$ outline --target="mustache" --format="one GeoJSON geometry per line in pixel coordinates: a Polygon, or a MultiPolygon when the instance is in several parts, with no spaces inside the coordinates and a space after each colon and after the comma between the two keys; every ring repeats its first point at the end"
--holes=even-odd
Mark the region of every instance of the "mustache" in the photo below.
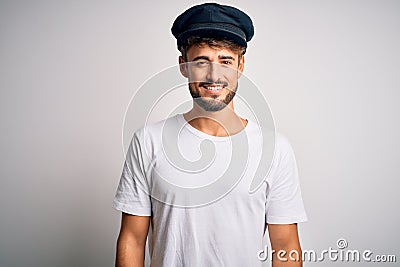
{"type": "Polygon", "coordinates": [[[217,81],[215,82],[209,81],[205,82],[200,82],[199,85],[200,87],[206,85],[210,85],[214,84],[219,85],[223,85],[224,87],[228,86],[228,83],[223,81],[217,81]]]}

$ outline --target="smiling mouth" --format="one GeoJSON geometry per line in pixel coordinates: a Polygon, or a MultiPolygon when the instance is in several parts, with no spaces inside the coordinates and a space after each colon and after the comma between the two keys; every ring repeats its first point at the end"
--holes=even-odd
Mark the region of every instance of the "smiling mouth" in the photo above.
{"type": "Polygon", "coordinates": [[[219,93],[223,90],[225,86],[222,84],[203,84],[201,87],[205,89],[206,92],[215,93],[219,93]]]}

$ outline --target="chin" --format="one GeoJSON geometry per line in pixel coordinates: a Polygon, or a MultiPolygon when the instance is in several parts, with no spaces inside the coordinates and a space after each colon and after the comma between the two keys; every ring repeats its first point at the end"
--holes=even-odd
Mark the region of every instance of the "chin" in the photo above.
{"type": "Polygon", "coordinates": [[[197,97],[199,98],[194,98],[194,101],[204,110],[210,112],[215,112],[220,111],[227,107],[227,104],[222,101],[213,99],[211,99],[208,97],[197,97]]]}

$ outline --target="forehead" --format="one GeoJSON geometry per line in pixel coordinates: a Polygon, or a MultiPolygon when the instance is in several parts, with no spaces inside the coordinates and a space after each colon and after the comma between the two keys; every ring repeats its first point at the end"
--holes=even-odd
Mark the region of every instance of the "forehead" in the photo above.
{"type": "Polygon", "coordinates": [[[232,50],[228,48],[219,46],[211,46],[207,44],[194,44],[187,50],[186,55],[188,60],[190,60],[196,57],[201,56],[205,56],[210,58],[211,59],[218,59],[219,56],[230,56],[234,58],[238,58],[238,52],[232,50]]]}

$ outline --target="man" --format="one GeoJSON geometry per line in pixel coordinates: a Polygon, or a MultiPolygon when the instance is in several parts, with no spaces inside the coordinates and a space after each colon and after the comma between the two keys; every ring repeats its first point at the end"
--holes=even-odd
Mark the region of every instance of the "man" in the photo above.
{"type": "Polygon", "coordinates": [[[184,114],[179,114],[142,128],[134,133],[115,198],[112,206],[122,212],[121,228],[117,244],[116,266],[143,266],[146,241],[148,237],[152,266],[262,266],[258,253],[262,248],[262,241],[267,225],[272,248],[276,251],[283,250],[287,254],[275,254],[271,266],[301,266],[301,259],[294,257],[301,254],[297,228],[297,223],[307,220],[300,191],[296,164],[292,148],[285,137],[276,133],[274,158],[268,176],[255,193],[250,194],[248,190],[260,159],[262,138],[255,122],[242,118],[234,112],[233,99],[238,88],[238,80],[244,68],[244,56],[247,46],[254,33],[252,21],[245,13],[233,7],[209,3],[195,6],[187,10],[176,19],[171,31],[177,39],[178,48],[182,54],[179,58],[181,74],[189,80],[189,91],[193,98],[193,108],[184,114]],[[204,140],[212,143],[211,153],[206,153],[204,140]],[[201,161],[206,154],[213,156],[212,160],[201,161]]]}

